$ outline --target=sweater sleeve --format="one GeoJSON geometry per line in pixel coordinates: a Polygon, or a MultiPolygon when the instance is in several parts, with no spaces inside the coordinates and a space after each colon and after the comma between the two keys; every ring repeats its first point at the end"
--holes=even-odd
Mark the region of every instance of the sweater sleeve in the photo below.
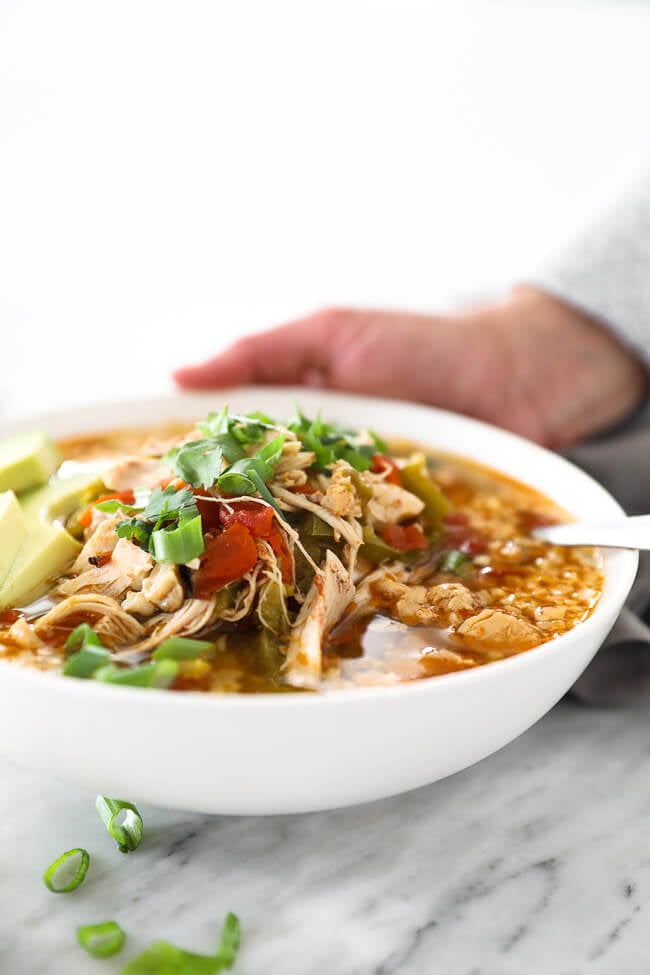
{"type": "Polygon", "coordinates": [[[650,168],[642,177],[605,210],[601,216],[550,264],[529,279],[530,283],[578,307],[603,323],[650,362],[650,168]]]}

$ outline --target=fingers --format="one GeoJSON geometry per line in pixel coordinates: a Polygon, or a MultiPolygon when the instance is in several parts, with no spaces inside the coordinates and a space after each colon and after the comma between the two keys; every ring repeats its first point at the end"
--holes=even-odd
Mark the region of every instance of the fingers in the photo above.
{"type": "Polygon", "coordinates": [[[187,388],[217,388],[250,383],[265,383],[326,385],[331,363],[332,350],[336,347],[337,336],[347,320],[358,313],[334,310],[319,312],[285,325],[239,340],[222,353],[203,363],[178,369],[172,376],[180,386],[187,388]]]}

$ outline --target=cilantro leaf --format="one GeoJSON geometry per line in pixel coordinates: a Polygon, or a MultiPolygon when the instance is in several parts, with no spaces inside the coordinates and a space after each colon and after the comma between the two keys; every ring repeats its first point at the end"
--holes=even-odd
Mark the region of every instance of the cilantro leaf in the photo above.
{"type": "Polygon", "coordinates": [[[314,420],[309,420],[298,407],[296,413],[289,423],[289,428],[301,441],[306,450],[313,452],[316,458],[315,466],[326,473],[329,466],[339,459],[343,459],[358,471],[369,470],[373,454],[385,447],[384,442],[371,433],[372,444],[360,443],[358,434],[338,425],[324,423],[320,411],[314,420]]]}

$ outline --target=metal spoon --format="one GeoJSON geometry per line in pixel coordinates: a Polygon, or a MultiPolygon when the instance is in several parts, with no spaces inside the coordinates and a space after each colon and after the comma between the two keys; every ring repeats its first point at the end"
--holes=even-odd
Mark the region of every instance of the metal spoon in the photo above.
{"type": "Polygon", "coordinates": [[[650,514],[623,518],[616,522],[605,525],[592,525],[580,522],[539,528],[534,529],[532,533],[538,539],[558,545],[575,546],[591,546],[641,550],[650,550],[650,514]]]}

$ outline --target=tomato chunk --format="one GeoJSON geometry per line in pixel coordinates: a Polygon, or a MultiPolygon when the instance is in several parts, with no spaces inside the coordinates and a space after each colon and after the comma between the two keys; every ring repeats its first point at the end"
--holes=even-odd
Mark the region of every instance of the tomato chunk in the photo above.
{"type": "Polygon", "coordinates": [[[394,484],[398,486],[402,486],[402,479],[399,467],[391,458],[383,454],[377,453],[372,456],[371,470],[375,473],[381,473],[388,472],[385,480],[389,483],[394,484]]]}
{"type": "Polygon", "coordinates": [[[293,578],[293,567],[291,554],[288,548],[283,534],[275,527],[266,540],[267,540],[278,560],[281,571],[282,579],[284,583],[291,583],[293,578]]]}
{"type": "Polygon", "coordinates": [[[400,551],[405,551],[425,549],[429,546],[425,535],[421,527],[417,524],[405,525],[387,525],[384,530],[383,536],[386,544],[400,551]]]}
{"type": "Polygon", "coordinates": [[[205,551],[193,580],[194,592],[198,598],[207,598],[223,587],[240,578],[254,567],[258,559],[257,549],[253,538],[247,527],[240,523],[234,523],[223,531],[205,538],[205,551]]]}
{"type": "Polygon", "coordinates": [[[227,528],[234,524],[243,524],[254,537],[268,538],[273,529],[274,513],[271,507],[253,502],[241,501],[226,506],[220,504],[220,523],[227,528]]]}
{"type": "Polygon", "coordinates": [[[119,493],[105,494],[96,499],[96,501],[89,505],[79,517],[77,522],[83,527],[89,527],[92,521],[92,513],[96,504],[106,501],[113,500],[117,500],[129,505],[133,505],[135,501],[134,491],[130,490],[119,493]]]}

